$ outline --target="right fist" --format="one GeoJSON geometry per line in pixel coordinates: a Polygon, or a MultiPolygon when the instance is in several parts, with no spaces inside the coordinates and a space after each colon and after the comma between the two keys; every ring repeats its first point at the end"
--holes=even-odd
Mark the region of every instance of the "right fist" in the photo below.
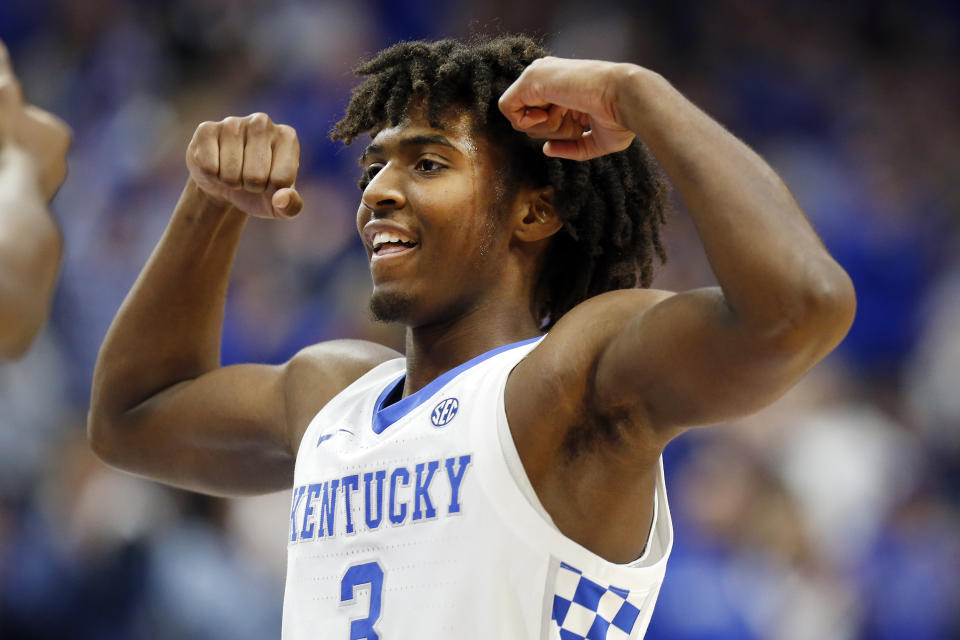
{"type": "Polygon", "coordinates": [[[34,106],[24,104],[20,84],[13,72],[8,53],[0,40],[0,149],[9,145],[25,151],[35,165],[40,184],[47,199],[51,199],[66,176],[66,154],[72,141],[72,132],[69,126],[56,116],[34,106]]]}
{"type": "Polygon", "coordinates": [[[186,162],[191,178],[199,188],[215,201],[235,207],[250,215],[265,218],[289,218],[298,214],[304,203],[294,187],[299,165],[299,142],[295,130],[287,125],[276,125],[265,113],[255,113],[243,118],[229,117],[219,122],[204,122],[199,125],[187,149],[186,162]]]}

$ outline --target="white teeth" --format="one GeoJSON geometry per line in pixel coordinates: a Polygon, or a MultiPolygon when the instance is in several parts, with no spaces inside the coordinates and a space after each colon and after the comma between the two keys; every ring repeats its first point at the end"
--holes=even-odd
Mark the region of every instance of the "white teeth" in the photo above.
{"type": "Polygon", "coordinates": [[[373,249],[376,250],[386,243],[395,243],[400,242],[409,243],[413,243],[413,240],[406,236],[392,231],[380,231],[375,234],[372,241],[373,249]]]}

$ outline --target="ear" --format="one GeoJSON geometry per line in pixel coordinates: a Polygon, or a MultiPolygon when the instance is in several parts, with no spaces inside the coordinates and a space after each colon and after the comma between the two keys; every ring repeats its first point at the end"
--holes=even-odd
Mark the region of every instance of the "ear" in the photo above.
{"type": "Polygon", "coordinates": [[[514,235],[519,241],[532,243],[549,237],[562,228],[563,223],[555,209],[553,200],[554,190],[552,186],[526,190],[523,197],[519,198],[517,202],[516,221],[514,235]]]}

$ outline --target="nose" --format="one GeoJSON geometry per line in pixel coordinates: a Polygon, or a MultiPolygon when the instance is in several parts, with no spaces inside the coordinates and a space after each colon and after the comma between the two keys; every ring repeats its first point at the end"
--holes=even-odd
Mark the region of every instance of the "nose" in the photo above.
{"type": "Polygon", "coordinates": [[[362,194],[362,203],[373,212],[382,212],[403,208],[406,203],[405,197],[397,182],[397,177],[389,164],[378,171],[367,185],[362,194]]]}

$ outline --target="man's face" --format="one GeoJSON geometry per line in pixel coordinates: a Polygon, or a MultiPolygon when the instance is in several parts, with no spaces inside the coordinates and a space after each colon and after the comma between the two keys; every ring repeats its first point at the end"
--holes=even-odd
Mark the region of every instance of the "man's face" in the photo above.
{"type": "Polygon", "coordinates": [[[368,253],[373,284],[371,308],[376,318],[419,326],[450,319],[483,303],[484,297],[495,294],[510,235],[502,222],[503,196],[487,141],[473,133],[468,113],[447,119],[442,129],[432,128],[419,109],[411,109],[409,118],[397,126],[379,131],[361,159],[366,183],[357,216],[358,229],[368,253]]]}

